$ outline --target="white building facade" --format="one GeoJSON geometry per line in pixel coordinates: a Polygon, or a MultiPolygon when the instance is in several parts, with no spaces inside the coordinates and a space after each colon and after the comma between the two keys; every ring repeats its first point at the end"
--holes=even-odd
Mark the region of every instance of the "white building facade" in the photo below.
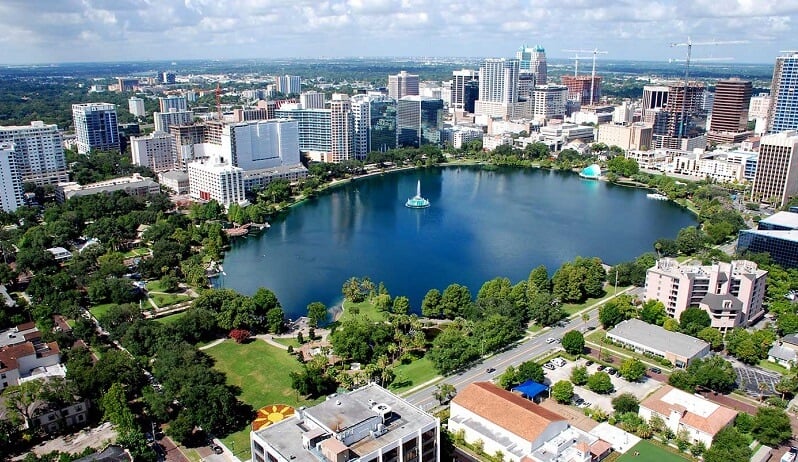
{"type": "Polygon", "coordinates": [[[18,208],[23,205],[23,187],[22,178],[17,166],[13,143],[0,143],[0,208],[6,212],[13,212],[18,208]]]}
{"type": "Polygon", "coordinates": [[[232,204],[245,202],[245,194],[243,180],[243,169],[227,164],[216,164],[197,162],[188,163],[188,172],[191,197],[205,201],[214,200],[226,208],[232,204]]]}
{"type": "Polygon", "coordinates": [[[38,185],[55,184],[69,180],[62,138],[58,128],[55,124],[47,125],[40,121],[33,121],[30,126],[8,126],[0,127],[0,143],[7,144],[13,144],[16,165],[23,182],[31,182],[38,185]]]}
{"type": "Polygon", "coordinates": [[[145,136],[135,136],[130,138],[130,144],[133,164],[149,168],[154,172],[158,173],[171,170],[177,167],[177,160],[175,155],[174,142],[174,138],[168,133],[157,131],[145,136]]]}

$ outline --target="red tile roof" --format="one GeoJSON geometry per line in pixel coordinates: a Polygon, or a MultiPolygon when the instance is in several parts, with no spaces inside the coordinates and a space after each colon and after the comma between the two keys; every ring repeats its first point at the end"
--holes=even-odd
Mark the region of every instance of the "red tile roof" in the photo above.
{"type": "Polygon", "coordinates": [[[518,395],[505,390],[489,382],[476,382],[469,385],[455,396],[452,402],[495,424],[504,429],[529,441],[534,441],[542,434],[551,423],[567,419],[518,395]]]}
{"type": "MultiPolygon", "coordinates": [[[[639,404],[662,415],[666,420],[673,410],[682,414],[680,421],[686,425],[713,436],[722,429],[732,423],[737,416],[738,412],[720,405],[710,414],[706,418],[688,411],[685,406],[678,404],[671,404],[661,399],[670,392],[675,389],[669,385],[665,385],[639,404]]],[[[689,396],[692,398],[706,400],[703,398],[689,396]]],[[[687,393],[680,390],[676,392],[687,393]]]]}

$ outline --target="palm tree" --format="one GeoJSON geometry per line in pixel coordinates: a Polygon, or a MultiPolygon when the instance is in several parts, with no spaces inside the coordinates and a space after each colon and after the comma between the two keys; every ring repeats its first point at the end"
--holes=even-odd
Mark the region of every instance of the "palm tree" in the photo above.
{"type": "Polygon", "coordinates": [[[588,312],[584,312],[583,314],[582,312],[581,318],[586,326],[587,323],[590,319],[590,315],[588,312]]]}

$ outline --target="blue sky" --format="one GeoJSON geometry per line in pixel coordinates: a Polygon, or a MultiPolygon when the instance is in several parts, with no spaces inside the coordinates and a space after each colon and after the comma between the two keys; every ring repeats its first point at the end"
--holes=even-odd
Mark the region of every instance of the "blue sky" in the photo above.
{"type": "Polygon", "coordinates": [[[798,16],[798,0],[425,0],[10,0],[1,0],[0,5],[0,62],[12,64],[50,62],[192,59],[382,56],[511,56],[521,43],[543,45],[550,57],[568,58],[564,49],[584,48],[607,50],[609,59],[664,60],[683,57],[684,49],[670,48],[671,42],[719,40],[747,40],[747,44],[695,47],[693,57],[730,57],[739,62],[773,62],[779,51],[798,48],[798,36],[794,19],[798,16]]]}

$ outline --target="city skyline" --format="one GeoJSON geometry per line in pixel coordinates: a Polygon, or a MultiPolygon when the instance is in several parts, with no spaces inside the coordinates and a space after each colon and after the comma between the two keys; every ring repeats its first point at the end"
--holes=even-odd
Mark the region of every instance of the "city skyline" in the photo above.
{"type": "Polygon", "coordinates": [[[743,0],[657,1],[640,5],[624,0],[614,0],[597,7],[584,0],[543,1],[526,3],[518,1],[467,2],[416,0],[333,0],[322,2],[299,1],[289,5],[278,2],[251,0],[230,4],[205,0],[166,1],[46,0],[39,1],[9,0],[0,4],[0,22],[6,31],[2,38],[4,64],[175,59],[232,59],[417,56],[512,57],[521,44],[542,45],[550,58],[569,58],[568,48],[609,50],[608,59],[661,60],[684,58],[684,48],[671,48],[671,42],[718,40],[745,40],[749,43],[693,48],[693,58],[729,57],[740,63],[771,63],[781,50],[796,48],[790,41],[797,31],[798,1],[773,1],[751,2],[743,0]]]}

